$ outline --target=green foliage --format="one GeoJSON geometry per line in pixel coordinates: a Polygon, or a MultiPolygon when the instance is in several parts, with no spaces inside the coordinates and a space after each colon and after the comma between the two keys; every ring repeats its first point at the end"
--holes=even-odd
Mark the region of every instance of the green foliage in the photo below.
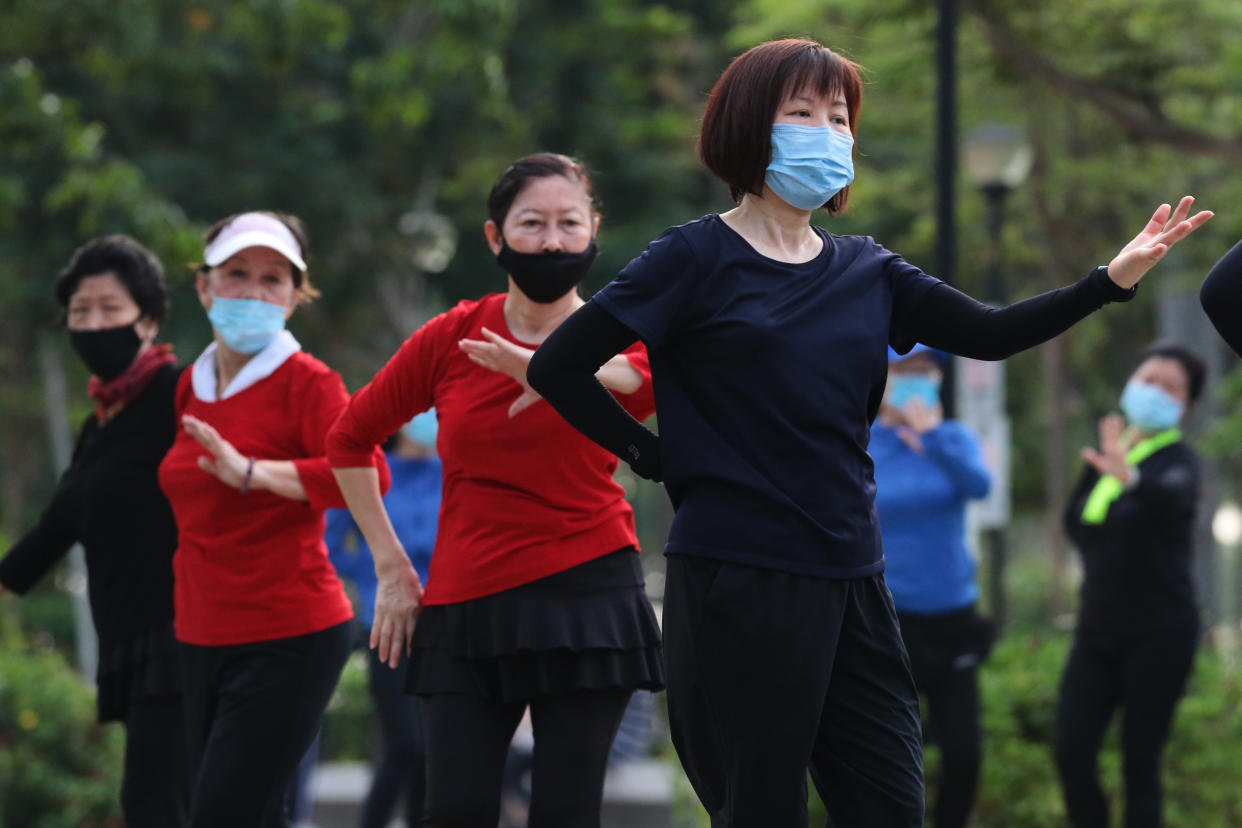
{"type": "Polygon", "coordinates": [[[119,828],[121,824],[119,795],[124,733],[118,726],[104,727],[95,722],[94,694],[67,665],[60,653],[29,651],[8,632],[0,643],[0,780],[0,826],[28,828],[119,828]]]}
{"type": "Polygon", "coordinates": [[[368,679],[368,653],[356,650],[349,658],[324,716],[320,753],[320,761],[368,761],[379,754],[379,745],[376,736],[374,705],[369,692],[368,679]]]}

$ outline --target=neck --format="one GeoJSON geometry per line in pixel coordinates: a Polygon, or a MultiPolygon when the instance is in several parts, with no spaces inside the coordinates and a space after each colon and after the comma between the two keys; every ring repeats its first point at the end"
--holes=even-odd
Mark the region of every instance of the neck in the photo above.
{"type": "Polygon", "coordinates": [[[237,375],[252,358],[255,354],[242,354],[231,349],[217,336],[215,340],[217,347],[215,354],[215,361],[217,380],[217,396],[221,396],[237,375]]]}
{"type": "Polygon", "coordinates": [[[810,227],[811,212],[793,207],[779,198],[765,184],[763,196],[746,193],[737,207],[720,217],[749,241],[757,242],[759,247],[779,252],[780,257],[796,261],[810,258],[820,250],[821,239],[810,227]]]}
{"type": "Polygon", "coordinates": [[[541,343],[565,319],[584,304],[576,288],[554,302],[548,303],[538,303],[531,300],[517,288],[510,278],[509,290],[506,296],[503,309],[506,323],[514,336],[521,341],[534,344],[541,343]]]}

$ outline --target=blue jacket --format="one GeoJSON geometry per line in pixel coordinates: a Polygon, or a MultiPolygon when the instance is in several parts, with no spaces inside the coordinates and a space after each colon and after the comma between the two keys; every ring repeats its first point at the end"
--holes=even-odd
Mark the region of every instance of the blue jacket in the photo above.
{"type": "MultiPolygon", "coordinates": [[[[429,565],[435,542],[441,496],[442,464],[439,458],[421,459],[402,458],[389,454],[387,458],[392,476],[391,488],[383,500],[397,536],[403,545],[423,584],[427,582],[429,565]]],[[[359,603],[357,610],[360,621],[369,628],[373,622],[377,582],[370,550],[347,509],[332,509],[327,511],[325,541],[328,547],[330,560],[341,578],[354,583],[359,603]]]]}
{"type": "Polygon", "coordinates": [[[986,497],[993,481],[976,438],[962,425],[952,420],[921,436],[924,452],[916,453],[902,441],[895,430],[877,421],[872,431],[869,451],[875,461],[876,501],[886,562],[885,578],[899,611],[928,614],[951,612],[972,605],[978,597],[974,563],[967,548],[965,538],[965,508],[968,500],[986,497]]]}

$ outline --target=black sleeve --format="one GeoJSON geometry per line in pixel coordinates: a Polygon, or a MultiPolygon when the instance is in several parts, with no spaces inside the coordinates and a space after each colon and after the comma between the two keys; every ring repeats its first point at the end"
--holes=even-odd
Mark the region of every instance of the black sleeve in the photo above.
{"type": "Polygon", "coordinates": [[[24,594],[46,574],[68,551],[76,539],[70,528],[73,524],[66,511],[68,507],[63,476],[51,502],[42,515],[37,525],[12,547],[0,563],[0,583],[17,594],[24,594]]]}
{"type": "Polygon", "coordinates": [[[1221,336],[1237,354],[1242,355],[1242,242],[1239,242],[1218,261],[1205,278],[1200,291],[1200,298],[1203,309],[1221,336]]]}
{"type": "Polygon", "coordinates": [[[990,308],[944,283],[934,286],[912,311],[908,326],[916,341],[937,349],[969,358],[984,360],[1001,360],[1053,338],[1107,303],[1128,301],[1135,294],[1135,288],[1122,289],[1108,277],[1106,268],[1101,267],[1074,284],[1036,296],[1003,308],[990,308]]]}
{"type": "Polygon", "coordinates": [[[659,438],[630,415],[594,375],[602,365],[638,340],[639,335],[593,301],[589,301],[561,324],[535,352],[527,369],[527,381],[571,425],[592,440],[629,463],[637,475],[652,480],[660,480],[659,438]]]}

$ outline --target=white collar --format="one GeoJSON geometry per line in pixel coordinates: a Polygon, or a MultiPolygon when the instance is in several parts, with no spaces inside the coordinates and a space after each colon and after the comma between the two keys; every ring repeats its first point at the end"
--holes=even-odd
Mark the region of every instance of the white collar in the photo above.
{"type": "MultiPolygon", "coordinates": [[[[290,357],[301,349],[300,344],[288,330],[282,330],[264,349],[255,354],[235,376],[219,399],[226,399],[270,376],[290,357]]],[[[217,402],[217,376],[215,359],[217,344],[213,341],[195,361],[192,371],[192,387],[196,397],[205,402],[217,402]]]]}

